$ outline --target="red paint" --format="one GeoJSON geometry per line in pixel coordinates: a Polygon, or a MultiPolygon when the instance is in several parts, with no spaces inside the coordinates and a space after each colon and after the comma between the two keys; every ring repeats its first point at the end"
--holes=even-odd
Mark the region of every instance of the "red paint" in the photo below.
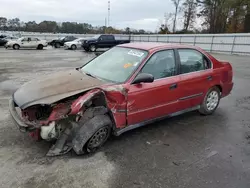
{"type": "Polygon", "coordinates": [[[71,114],[76,114],[81,111],[84,104],[88,101],[94,96],[101,93],[103,91],[100,89],[95,89],[91,90],[86,93],[82,96],[81,96],[76,100],[72,103],[71,107],[71,111],[70,114],[73,115],[71,114]]]}
{"type": "Polygon", "coordinates": [[[199,105],[203,101],[204,97],[209,89],[214,86],[220,86],[222,89],[222,97],[226,96],[231,92],[233,85],[232,80],[233,74],[231,65],[228,63],[219,61],[209,54],[201,49],[193,46],[175,45],[171,45],[164,43],[129,43],[118,46],[147,50],[149,52],[148,56],[141,64],[131,77],[130,77],[126,83],[112,85],[108,84],[104,85],[100,88],[93,89],[87,92],[74,101],[72,103],[70,107],[64,104],[60,104],[55,107],[54,108],[47,122],[57,120],[64,117],[68,113],[70,115],[74,115],[84,110],[84,105],[95,96],[102,93],[104,94],[108,107],[112,113],[117,128],[120,128],[145,121],[151,119],[163,116],[199,105]],[[131,84],[134,79],[152,54],[158,51],[166,49],[174,49],[177,48],[189,48],[197,50],[207,56],[211,61],[213,65],[213,68],[197,72],[189,73],[156,80],[152,83],[131,84]],[[170,86],[175,83],[179,86],[176,89],[170,90],[170,86]],[[184,98],[198,94],[198,97],[183,99],[184,98]],[[208,76],[212,76],[213,80],[207,80],[208,76]]]}
{"type": "Polygon", "coordinates": [[[146,62],[147,58],[141,64],[135,72],[126,83],[115,85],[105,85],[101,88],[92,90],[79,98],[71,105],[72,113],[76,114],[81,108],[81,102],[89,100],[96,94],[103,91],[106,97],[109,109],[111,109],[117,128],[121,128],[133,124],[142,122],[151,119],[163,116],[199,105],[203,100],[208,90],[212,87],[218,85],[222,87],[222,98],[228,95],[232,89],[233,85],[232,80],[232,66],[228,63],[220,62],[208,53],[197,47],[180,45],[171,45],[164,43],[129,43],[120,45],[118,46],[134,48],[150,51],[149,52],[148,58],[154,53],[160,50],[178,48],[188,48],[195,49],[207,56],[213,62],[213,69],[208,69],[203,71],[180,75],[156,80],[152,83],[144,83],[133,85],[132,82],[146,62]],[[184,100],[179,100],[179,99],[201,93],[201,96],[184,100]],[[170,85],[175,83],[179,84],[177,88],[173,90],[169,89],[170,85]],[[121,90],[113,89],[113,90],[109,88],[124,88],[126,92],[121,92],[121,90]],[[207,78],[208,76],[212,76],[213,80],[208,82],[207,78]],[[225,74],[222,73],[226,71],[228,79],[225,80],[225,74]]]}
{"type": "Polygon", "coordinates": [[[36,141],[39,141],[41,139],[40,134],[40,129],[35,129],[34,131],[30,132],[29,131],[29,135],[36,141]]]}

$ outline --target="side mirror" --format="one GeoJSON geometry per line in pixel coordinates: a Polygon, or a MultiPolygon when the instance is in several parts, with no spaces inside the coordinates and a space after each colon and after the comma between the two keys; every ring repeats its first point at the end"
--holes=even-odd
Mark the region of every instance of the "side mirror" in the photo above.
{"type": "Polygon", "coordinates": [[[132,84],[145,83],[152,83],[154,80],[154,76],[150,74],[146,73],[139,73],[132,83],[132,84]]]}

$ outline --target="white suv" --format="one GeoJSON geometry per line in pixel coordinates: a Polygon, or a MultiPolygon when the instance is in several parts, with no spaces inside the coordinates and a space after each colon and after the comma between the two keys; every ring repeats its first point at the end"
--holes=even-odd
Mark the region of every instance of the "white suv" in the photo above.
{"type": "Polygon", "coordinates": [[[16,40],[12,40],[6,43],[8,44],[5,45],[6,49],[10,47],[11,47],[16,50],[18,50],[20,48],[30,48],[43,49],[43,47],[47,47],[47,45],[48,45],[46,40],[41,40],[37,38],[26,37],[22,37],[16,40]]]}

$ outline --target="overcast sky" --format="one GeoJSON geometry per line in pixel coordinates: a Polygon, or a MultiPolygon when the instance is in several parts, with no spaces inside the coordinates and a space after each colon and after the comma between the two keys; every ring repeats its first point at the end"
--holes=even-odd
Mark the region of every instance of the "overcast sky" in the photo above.
{"type": "MultiPolygon", "coordinates": [[[[0,0],[0,16],[11,18],[19,17],[23,21],[35,21],[39,22],[45,20],[52,20],[60,22],[65,21],[69,21],[84,22],[92,24],[93,26],[104,25],[105,21],[105,17],[107,17],[107,12],[108,0],[0,0]]],[[[169,13],[175,11],[171,0],[110,0],[111,4],[110,19],[110,25],[119,28],[131,27],[132,28],[138,29],[142,28],[148,30],[155,31],[164,17],[165,12],[169,13]]]]}

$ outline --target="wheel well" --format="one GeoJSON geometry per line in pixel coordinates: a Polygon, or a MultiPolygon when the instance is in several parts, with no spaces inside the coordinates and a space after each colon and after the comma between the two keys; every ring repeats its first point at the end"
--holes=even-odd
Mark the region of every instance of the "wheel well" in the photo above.
{"type": "Polygon", "coordinates": [[[108,108],[106,98],[104,94],[102,93],[97,95],[92,99],[92,101],[91,102],[93,106],[97,107],[98,106],[103,106],[108,109],[108,114],[112,122],[112,128],[114,131],[116,127],[115,122],[115,120],[113,114],[108,108]]]}
{"type": "Polygon", "coordinates": [[[221,93],[222,91],[222,87],[219,85],[214,86],[217,87],[220,91],[221,93]]]}

